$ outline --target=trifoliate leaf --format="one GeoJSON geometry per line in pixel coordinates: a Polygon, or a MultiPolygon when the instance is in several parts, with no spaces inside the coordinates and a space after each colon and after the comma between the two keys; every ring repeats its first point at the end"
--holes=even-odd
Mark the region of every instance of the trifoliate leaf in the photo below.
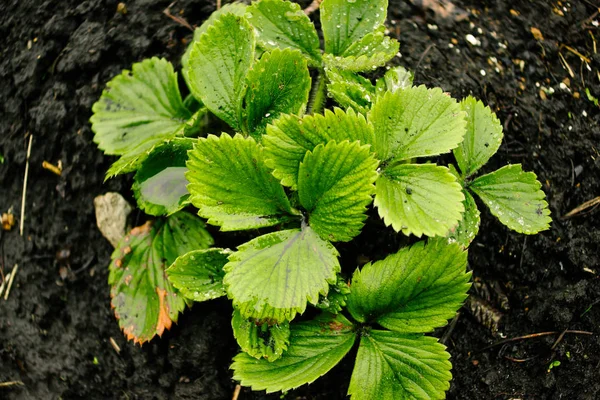
{"type": "Polygon", "coordinates": [[[94,141],[105,154],[114,155],[124,155],[128,158],[122,162],[123,166],[113,167],[107,176],[134,171],[128,165],[128,159],[135,159],[154,145],[177,135],[192,115],[184,106],[177,83],[177,75],[168,61],[154,57],[132,65],[132,71],[125,70],[109,82],[101,97],[92,107],[93,115],[90,119],[95,136],[94,141]]]}
{"type": "Polygon", "coordinates": [[[394,92],[408,88],[413,86],[414,77],[413,73],[407,70],[403,66],[398,66],[388,70],[382,78],[378,79],[376,85],[378,93],[382,94],[387,91],[394,92]]]}
{"type": "Polygon", "coordinates": [[[419,335],[400,335],[394,332],[373,330],[361,338],[359,349],[348,392],[352,400],[374,400],[415,399],[440,400],[445,399],[445,392],[450,388],[451,372],[450,356],[445,350],[445,346],[437,342],[436,338],[419,335]]]}
{"type": "Polygon", "coordinates": [[[506,166],[489,174],[477,178],[470,184],[469,188],[480,197],[483,202],[489,207],[491,212],[505,225],[511,229],[523,234],[534,234],[549,228],[550,218],[550,211],[540,184],[534,172],[524,172],[520,164],[506,166]]]}
{"type": "Polygon", "coordinates": [[[238,134],[233,138],[225,133],[218,137],[212,135],[199,139],[195,147],[189,154],[187,178],[190,183],[188,187],[191,203],[199,209],[198,214],[207,219],[210,224],[220,226],[223,231],[251,229],[275,225],[287,220],[292,212],[290,204],[282,187],[265,166],[261,147],[251,138],[245,138],[238,134]]]}
{"type": "Polygon", "coordinates": [[[468,177],[474,173],[485,164],[497,151],[501,144],[503,136],[503,129],[501,123],[493,112],[480,101],[470,96],[460,103],[462,109],[466,114],[466,133],[463,142],[453,151],[463,176],[468,177]]]}
{"type": "Polygon", "coordinates": [[[332,140],[340,142],[346,140],[353,141],[359,141],[363,144],[371,144],[374,140],[373,127],[367,123],[365,117],[350,109],[345,112],[335,107],[333,111],[325,110],[324,115],[315,114],[302,117],[291,115],[285,115],[267,127],[267,134],[263,138],[267,165],[273,169],[273,174],[283,185],[295,188],[298,182],[298,170],[307,152],[313,150],[318,144],[325,144],[332,140]]]}
{"type": "Polygon", "coordinates": [[[284,113],[297,114],[302,114],[307,104],[311,87],[311,80],[306,61],[298,51],[287,49],[275,49],[270,52],[266,52],[247,75],[248,90],[246,94],[246,106],[248,131],[252,136],[259,138],[264,134],[266,125],[284,113]]]}
{"type": "Polygon", "coordinates": [[[172,265],[166,270],[168,278],[172,285],[185,297],[192,300],[200,302],[220,297],[226,294],[222,281],[225,274],[223,270],[224,265],[228,262],[228,257],[232,252],[226,249],[212,248],[211,249],[195,250],[178,257],[172,265]]]}
{"type": "Polygon", "coordinates": [[[268,50],[279,48],[289,48],[299,50],[308,60],[311,65],[316,67],[320,66],[322,61],[319,38],[315,28],[311,21],[298,4],[281,0],[261,0],[249,6],[247,17],[258,33],[257,37],[261,46],[268,50]]]}
{"type": "Polygon", "coordinates": [[[372,32],[368,34],[359,41],[354,43],[344,51],[343,55],[339,56],[328,54],[324,54],[324,61],[326,66],[330,68],[337,68],[343,70],[357,72],[366,71],[370,71],[383,66],[397,54],[399,50],[399,45],[398,41],[387,36],[383,33],[385,29],[382,25],[376,32],[372,32]]]}
{"type": "Polygon", "coordinates": [[[448,237],[449,242],[456,242],[467,248],[476,236],[479,230],[480,220],[480,213],[474,199],[468,191],[463,190],[463,195],[466,197],[463,203],[465,211],[462,218],[457,227],[450,230],[448,237]]]}
{"type": "Polygon", "coordinates": [[[375,99],[375,88],[369,80],[355,73],[333,69],[327,69],[326,71],[329,82],[327,89],[330,96],[341,106],[345,108],[352,108],[357,112],[366,115],[371,106],[372,101],[375,99]]]}
{"type": "Polygon", "coordinates": [[[391,225],[397,232],[401,231],[406,235],[413,234],[419,238],[423,235],[432,236],[445,236],[449,230],[457,225],[464,210],[462,202],[464,198],[460,185],[446,167],[438,166],[431,164],[400,164],[383,169],[376,183],[376,194],[374,202],[387,227],[391,225]]]}
{"type": "Polygon", "coordinates": [[[178,316],[185,306],[185,300],[167,279],[165,268],[175,261],[177,257],[197,249],[209,248],[213,241],[199,218],[183,211],[166,218],[154,221],[133,229],[120,243],[113,253],[108,282],[111,287],[111,303],[120,326],[127,338],[141,344],[150,340],[156,335],[161,336],[165,328],[169,330],[173,322],[177,322],[178,316]]]}
{"type": "Polygon", "coordinates": [[[370,263],[355,272],[352,281],[352,291],[347,300],[349,310],[354,318],[361,322],[376,322],[385,328],[404,333],[424,333],[445,325],[448,319],[453,317],[467,296],[470,274],[466,273],[467,252],[455,243],[449,245],[445,239],[429,240],[427,245],[421,241],[410,247],[405,248],[381,261],[370,263]]]}
{"type": "Polygon", "coordinates": [[[324,311],[329,313],[336,314],[342,311],[342,308],[346,306],[346,300],[351,291],[349,285],[344,278],[338,275],[336,284],[331,286],[329,292],[326,296],[321,296],[318,304],[316,304],[316,307],[324,311]]]}
{"type": "Polygon", "coordinates": [[[456,101],[442,92],[440,88],[428,89],[422,86],[403,89],[394,93],[388,92],[378,98],[372,108],[368,118],[375,128],[375,150],[380,160],[385,161],[391,158],[398,160],[404,160],[416,157],[427,157],[448,152],[459,145],[463,138],[466,124],[463,113],[456,101]]]}
{"type": "Polygon", "coordinates": [[[352,347],[356,338],[353,325],[341,313],[335,316],[324,314],[314,320],[291,325],[290,345],[282,357],[272,363],[264,359],[258,360],[243,353],[237,355],[231,367],[234,371],[233,379],[240,381],[241,385],[250,387],[254,390],[265,390],[269,393],[279,391],[286,391],[314,381],[323,375],[340,362],[352,347]]]}
{"type": "Polygon", "coordinates": [[[280,358],[288,347],[290,339],[290,328],[288,322],[270,325],[268,323],[245,318],[241,314],[238,310],[234,310],[232,321],[232,326],[234,335],[241,349],[250,356],[258,359],[263,358],[271,362],[280,358]]]}
{"type": "Polygon", "coordinates": [[[244,18],[229,13],[221,15],[206,31],[193,46],[189,56],[187,68],[183,70],[186,80],[193,95],[204,103],[209,110],[236,130],[241,131],[242,102],[246,89],[245,78],[254,61],[255,47],[254,30],[244,18]]]}
{"type": "Polygon", "coordinates": [[[388,0],[324,0],[320,6],[322,28],[325,42],[325,52],[335,56],[343,56],[347,50],[355,43],[359,42],[366,36],[379,29],[383,24],[387,16],[387,12],[388,0]]]}
{"type": "Polygon", "coordinates": [[[329,289],[329,283],[336,283],[336,274],[340,269],[337,250],[328,242],[324,241],[309,227],[305,227],[301,230],[297,229],[280,231],[258,237],[240,246],[237,252],[231,255],[225,268],[226,274],[224,280],[229,296],[233,301],[234,306],[239,309],[244,317],[281,322],[292,320],[297,313],[304,313],[307,303],[316,304],[319,300],[319,294],[326,295],[329,289]]]}
{"type": "Polygon", "coordinates": [[[139,207],[148,214],[156,216],[175,213],[183,208],[188,202],[189,194],[186,187],[189,181],[185,178],[187,155],[187,151],[191,150],[195,141],[187,138],[174,138],[155,147],[141,165],[134,178],[133,190],[139,207]]]}
{"type": "Polygon", "coordinates": [[[207,31],[209,27],[213,25],[218,18],[225,14],[233,14],[242,18],[246,14],[247,5],[242,3],[235,2],[233,3],[223,4],[222,7],[214,11],[202,25],[194,30],[192,42],[188,46],[182,58],[182,68],[187,68],[190,53],[195,43],[198,42],[203,33],[207,31]]]}
{"type": "Polygon", "coordinates": [[[364,224],[366,207],[371,203],[375,188],[373,184],[377,178],[378,161],[372,157],[369,144],[361,146],[359,142],[341,142],[331,141],[325,145],[320,144],[312,152],[308,152],[299,167],[298,191],[300,203],[308,212],[309,216],[308,222],[312,229],[324,239],[334,242],[343,241],[349,241],[359,234],[364,224]]]}

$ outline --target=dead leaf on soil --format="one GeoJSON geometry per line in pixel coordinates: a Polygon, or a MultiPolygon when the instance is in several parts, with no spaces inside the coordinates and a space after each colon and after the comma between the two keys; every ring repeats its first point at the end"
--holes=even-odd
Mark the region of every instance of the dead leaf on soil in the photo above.
{"type": "Polygon", "coordinates": [[[14,215],[9,211],[10,212],[4,213],[2,214],[1,219],[2,229],[6,231],[10,231],[14,226],[16,222],[15,221],[14,215]]]}
{"type": "Polygon", "coordinates": [[[413,4],[418,7],[424,10],[428,9],[434,12],[435,16],[442,19],[451,19],[455,21],[462,21],[468,18],[469,16],[468,12],[463,9],[458,7],[448,0],[412,0],[413,4]]]}
{"type": "Polygon", "coordinates": [[[125,236],[127,223],[127,216],[131,213],[132,209],[131,205],[118,193],[111,192],[98,196],[94,199],[94,204],[98,228],[104,237],[116,248],[121,239],[125,236]]]}
{"type": "Polygon", "coordinates": [[[544,40],[544,37],[542,33],[539,29],[535,27],[531,27],[530,30],[535,39],[539,41],[544,40]]]}

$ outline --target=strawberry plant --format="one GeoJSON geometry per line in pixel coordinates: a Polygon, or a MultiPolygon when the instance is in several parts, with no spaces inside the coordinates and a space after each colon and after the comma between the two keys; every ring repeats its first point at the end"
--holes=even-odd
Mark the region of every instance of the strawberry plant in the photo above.
{"type": "Polygon", "coordinates": [[[111,80],[93,109],[92,124],[97,145],[107,154],[121,156],[107,172],[107,178],[135,171],[133,191],[140,208],[157,219],[133,230],[113,252],[109,280],[115,313],[126,336],[141,344],[164,332],[190,303],[227,296],[233,303],[232,328],[242,352],[233,360],[234,379],[256,390],[285,391],[313,381],[329,371],[359,343],[349,391],[353,399],[443,398],[451,380],[449,355],[435,338],[424,335],[446,324],[466,298],[471,274],[467,271],[467,248],[478,232],[480,216],[472,192],[509,228],[528,235],[549,228],[549,210],[535,175],[514,164],[478,177],[474,176],[499,149],[503,129],[492,111],[471,96],[458,102],[440,89],[414,85],[412,74],[401,67],[391,68],[374,82],[360,74],[386,65],[398,53],[398,42],[384,35],[388,0],[323,0],[321,10],[324,50],[314,25],[297,4],[282,0],[260,0],[249,6],[233,2],[214,13],[195,33],[193,42],[182,58],[183,73],[190,95],[183,100],[172,64],[160,58],[145,60],[111,80]],[[428,238],[362,267],[340,264],[337,244],[370,239],[359,236],[372,205],[386,226],[402,235],[428,238]],[[215,247],[204,222],[226,231],[250,231],[255,237],[234,250],[215,247]],[[458,166],[440,164],[440,155],[453,152],[458,166]],[[214,119],[222,120],[228,127],[220,135],[214,119]]]}

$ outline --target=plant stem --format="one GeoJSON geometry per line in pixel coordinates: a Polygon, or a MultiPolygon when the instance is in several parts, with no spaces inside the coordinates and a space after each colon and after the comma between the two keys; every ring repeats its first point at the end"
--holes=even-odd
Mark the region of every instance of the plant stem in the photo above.
{"type": "Polygon", "coordinates": [[[307,114],[321,113],[324,107],[326,98],[326,78],[323,70],[320,70],[317,76],[315,85],[314,85],[310,94],[309,102],[307,110],[307,114]]]}

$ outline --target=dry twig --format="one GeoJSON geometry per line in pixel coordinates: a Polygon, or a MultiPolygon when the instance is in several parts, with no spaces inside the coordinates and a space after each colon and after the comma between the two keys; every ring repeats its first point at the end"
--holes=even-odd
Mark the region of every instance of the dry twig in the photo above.
{"type": "MultiPolygon", "coordinates": [[[[502,340],[485,347],[477,351],[479,352],[501,345],[512,342],[519,341],[557,334],[559,332],[553,331],[551,332],[544,332],[531,334],[502,340]]],[[[576,330],[567,330],[562,333],[563,337],[566,333],[572,334],[593,335],[593,332],[576,330]]]]}
{"type": "Polygon", "coordinates": [[[596,206],[600,204],[600,196],[597,197],[582,204],[561,217],[562,220],[567,219],[572,217],[591,207],[592,207],[596,206]]]}
{"type": "Polygon", "coordinates": [[[5,302],[8,298],[14,279],[18,271],[18,264],[15,264],[14,268],[13,269],[10,274],[10,278],[7,285],[6,290],[4,297],[5,302]]]}
{"type": "Polygon", "coordinates": [[[31,151],[32,145],[33,135],[30,136],[26,158],[26,163],[24,179],[23,187],[22,202],[21,208],[20,227],[20,235],[23,236],[24,225],[25,209],[26,193],[28,177],[29,169],[29,162],[31,151]]]}
{"type": "Polygon", "coordinates": [[[21,381],[9,381],[5,382],[0,382],[0,387],[4,387],[19,386],[24,386],[24,383],[21,381]]]}
{"type": "Polygon", "coordinates": [[[233,395],[232,400],[237,400],[239,396],[241,390],[241,386],[239,385],[240,384],[236,385],[233,395]]]}
{"type": "Polygon", "coordinates": [[[187,28],[193,32],[195,30],[194,29],[185,19],[178,16],[175,16],[171,14],[170,9],[174,6],[176,2],[172,2],[164,11],[163,9],[163,14],[179,24],[187,28]]]}

